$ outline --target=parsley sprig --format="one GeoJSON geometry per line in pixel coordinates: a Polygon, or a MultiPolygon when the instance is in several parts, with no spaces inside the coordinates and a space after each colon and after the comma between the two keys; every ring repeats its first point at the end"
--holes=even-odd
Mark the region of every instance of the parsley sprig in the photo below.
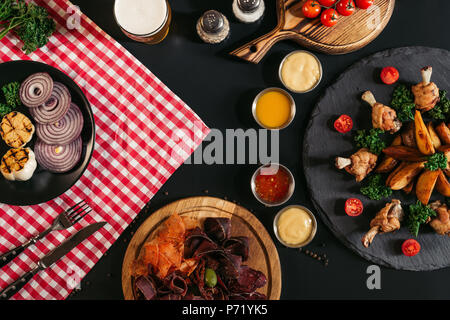
{"type": "Polygon", "coordinates": [[[405,84],[400,84],[393,90],[392,98],[390,106],[396,110],[398,119],[403,122],[407,121],[414,120],[414,110],[415,106],[414,101],[414,97],[410,88],[410,87],[405,84]]]}
{"type": "Polygon", "coordinates": [[[386,146],[385,142],[381,138],[380,136],[384,131],[380,129],[371,129],[369,130],[357,130],[354,140],[358,148],[367,148],[371,152],[378,155],[386,146]]]}
{"type": "Polygon", "coordinates": [[[370,177],[366,186],[361,188],[360,192],[367,197],[373,200],[381,200],[381,199],[390,197],[392,194],[392,189],[386,186],[382,179],[382,177],[379,173],[370,177]]]}
{"type": "Polygon", "coordinates": [[[9,32],[14,31],[23,43],[23,51],[28,54],[47,44],[49,38],[55,30],[55,22],[49,15],[46,9],[26,0],[3,0],[0,4],[0,39],[6,36],[9,32]]]}
{"type": "Polygon", "coordinates": [[[438,152],[434,154],[430,156],[429,156],[427,161],[425,164],[425,168],[431,171],[435,171],[439,169],[446,169],[447,167],[447,159],[446,155],[442,152],[438,152]]]}
{"type": "Polygon", "coordinates": [[[409,206],[409,213],[406,218],[406,223],[408,228],[413,235],[417,237],[419,230],[421,225],[427,223],[428,219],[436,216],[436,211],[432,210],[430,206],[424,205],[418,200],[417,203],[409,206]]]}

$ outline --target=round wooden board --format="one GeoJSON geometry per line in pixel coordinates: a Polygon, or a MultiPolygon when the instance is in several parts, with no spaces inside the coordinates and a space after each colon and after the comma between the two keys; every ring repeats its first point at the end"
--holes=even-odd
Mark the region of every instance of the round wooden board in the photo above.
{"type": "Polygon", "coordinates": [[[250,240],[250,253],[249,260],[245,264],[264,273],[267,277],[267,285],[257,291],[265,294],[271,300],[279,300],[281,293],[281,268],[278,253],[274,244],[269,234],[261,223],[254,215],[244,208],[233,203],[218,198],[208,197],[193,197],[174,202],[156,211],[148,218],[144,222],[139,228],[131,240],[125,254],[122,269],[122,285],[124,296],[126,300],[135,300],[132,288],[132,277],[131,273],[133,261],[139,256],[142,245],[151,237],[153,233],[167,217],[174,213],[184,216],[187,215],[199,219],[201,223],[207,217],[226,217],[231,219],[232,230],[232,236],[247,236],[250,240]]]}
{"type": "Polygon", "coordinates": [[[329,54],[343,54],[359,50],[371,42],[381,33],[388,23],[392,15],[395,4],[395,0],[375,0],[373,5],[367,10],[358,9],[349,17],[340,16],[337,24],[332,28],[321,25],[320,18],[312,19],[305,18],[302,12],[302,5],[307,1],[289,0],[277,0],[277,8],[278,24],[273,31],[254,40],[244,45],[230,53],[232,55],[254,63],[258,63],[275,43],[279,41],[289,39],[297,42],[307,48],[329,54]]]}

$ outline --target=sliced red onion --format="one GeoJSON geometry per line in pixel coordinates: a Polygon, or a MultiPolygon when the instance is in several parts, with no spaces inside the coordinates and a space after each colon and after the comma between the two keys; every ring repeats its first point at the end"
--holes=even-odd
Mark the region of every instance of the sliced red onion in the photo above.
{"type": "Polygon", "coordinates": [[[62,119],[53,124],[36,124],[36,133],[39,138],[45,143],[51,145],[65,145],[69,144],[79,137],[82,131],[83,126],[84,122],[83,116],[78,106],[72,103],[70,109],[62,119]]]}
{"type": "Polygon", "coordinates": [[[58,82],[54,82],[53,89],[50,97],[38,107],[29,110],[35,121],[41,124],[51,124],[55,123],[63,118],[69,109],[71,104],[71,96],[69,91],[66,86],[58,82]]]}
{"type": "Polygon", "coordinates": [[[23,104],[28,107],[33,108],[40,106],[48,100],[52,94],[54,83],[52,79],[48,73],[35,73],[27,78],[21,85],[20,90],[20,98],[23,104]]]}
{"type": "Polygon", "coordinates": [[[81,137],[80,137],[68,145],[62,146],[54,146],[45,144],[42,140],[38,139],[35,145],[34,151],[36,158],[37,162],[45,169],[51,172],[58,173],[62,173],[67,172],[74,168],[79,161],[81,157],[82,149],[82,141],[81,137]]]}

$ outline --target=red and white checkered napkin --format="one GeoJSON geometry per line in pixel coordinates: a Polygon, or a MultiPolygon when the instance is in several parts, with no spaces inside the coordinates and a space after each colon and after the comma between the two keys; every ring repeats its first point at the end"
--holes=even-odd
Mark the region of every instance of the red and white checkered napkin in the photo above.
{"type": "Polygon", "coordinates": [[[13,299],[65,299],[76,285],[96,263],[102,255],[113,243],[170,176],[189,156],[210,131],[197,115],[134,57],[84,15],[80,17],[80,27],[69,31],[75,19],[67,25],[68,18],[74,15],[73,4],[64,0],[38,0],[38,4],[46,7],[57,22],[57,31],[47,46],[28,56],[20,51],[21,43],[12,35],[0,41],[0,61],[31,59],[49,64],[67,73],[83,90],[92,106],[96,124],[96,144],[92,159],[84,175],[72,188],[63,195],[45,204],[26,207],[0,206],[0,255],[47,228],[57,215],[81,199],[86,199],[95,212],[79,224],[66,231],[54,232],[35,246],[31,247],[0,271],[0,288],[4,288],[33,266],[44,255],[84,225],[98,221],[107,221],[107,225],[83,242],[53,266],[35,276],[22,290],[15,295],[13,299]]]}

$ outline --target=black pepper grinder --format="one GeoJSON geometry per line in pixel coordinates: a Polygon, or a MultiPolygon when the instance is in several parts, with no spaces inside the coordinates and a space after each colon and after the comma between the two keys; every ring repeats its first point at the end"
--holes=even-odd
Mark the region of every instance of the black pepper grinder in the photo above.
{"type": "Polygon", "coordinates": [[[230,30],[228,19],[221,13],[215,10],[209,10],[204,13],[199,19],[196,26],[198,34],[203,41],[207,43],[216,44],[221,42],[227,38],[229,34],[230,30]]]}

